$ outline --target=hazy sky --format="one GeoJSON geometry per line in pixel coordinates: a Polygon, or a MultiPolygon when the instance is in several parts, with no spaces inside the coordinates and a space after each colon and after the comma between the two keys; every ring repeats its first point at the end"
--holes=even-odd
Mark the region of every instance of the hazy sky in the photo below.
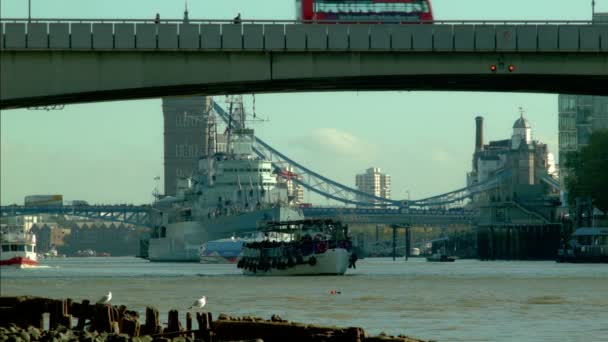
{"type": "MultiPolygon", "coordinates": [[[[309,93],[256,95],[256,112],[268,121],[254,126],[258,136],[295,160],[335,180],[354,186],[355,174],[374,165],[392,175],[392,198],[406,198],[405,191],[410,190],[413,199],[445,192],[464,186],[466,173],[470,168],[474,142],[474,116],[485,116],[485,141],[510,138],[512,124],[519,116],[518,107],[523,106],[532,127],[534,138],[548,143],[551,151],[557,156],[557,95],[541,94],[449,92],[346,92],[342,93],[309,93]]],[[[63,194],[65,200],[84,199],[94,203],[148,203],[156,183],[154,178],[163,172],[163,134],[161,100],[140,100],[70,105],[59,111],[6,110],[0,112],[0,200],[2,204],[21,203],[27,194],[63,194]]],[[[589,20],[591,16],[591,0],[434,0],[433,5],[436,19],[521,19],[589,20]]],[[[32,17],[58,18],[152,18],[158,11],[162,18],[181,18],[184,4],[177,0],[32,0],[32,17]]],[[[189,0],[190,18],[232,18],[239,11],[244,19],[294,19],[294,0],[189,0]]],[[[0,14],[3,18],[27,16],[27,0],[1,0],[0,14]]],[[[608,0],[597,0],[597,11],[608,11],[608,0]]]]}

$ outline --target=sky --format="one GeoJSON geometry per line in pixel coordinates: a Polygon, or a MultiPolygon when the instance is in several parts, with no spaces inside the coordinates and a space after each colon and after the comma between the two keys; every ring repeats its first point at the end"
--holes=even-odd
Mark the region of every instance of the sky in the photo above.
{"type": "MultiPolygon", "coordinates": [[[[474,146],[474,117],[480,115],[485,118],[485,141],[509,138],[521,106],[532,127],[533,137],[548,144],[550,151],[557,155],[557,94],[539,94],[463,92],[386,92],[289,93],[256,95],[256,113],[266,120],[254,126],[258,136],[289,157],[331,179],[353,187],[355,175],[370,167],[379,167],[392,177],[392,198],[404,199],[409,195],[414,199],[447,192],[464,186],[474,146]]],[[[34,194],[63,194],[65,200],[86,200],[92,203],[150,203],[155,186],[163,189],[163,133],[161,100],[154,99],[66,105],[63,110],[49,111],[19,109],[0,111],[0,204],[23,203],[24,196],[34,194]],[[155,180],[159,175],[162,183],[155,180]]],[[[435,19],[442,20],[589,20],[591,16],[591,0],[433,0],[435,19]]],[[[181,19],[185,2],[176,0],[31,0],[33,18],[153,18],[157,12],[164,18],[181,19]]],[[[230,19],[240,12],[243,19],[295,19],[295,9],[293,0],[189,0],[190,19],[230,19]]],[[[0,18],[27,17],[27,0],[1,0],[0,18]]],[[[608,0],[597,0],[596,11],[608,11],[608,0]]],[[[304,199],[326,205],[313,196],[304,199]]],[[[215,97],[222,104],[224,97],[215,97]]]]}

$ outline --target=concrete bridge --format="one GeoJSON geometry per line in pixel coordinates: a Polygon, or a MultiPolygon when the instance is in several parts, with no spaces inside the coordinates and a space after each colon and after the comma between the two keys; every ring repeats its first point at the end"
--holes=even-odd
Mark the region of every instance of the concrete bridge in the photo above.
{"type": "Polygon", "coordinates": [[[343,90],[452,90],[569,93],[608,95],[608,25],[586,22],[436,22],[432,24],[335,24],[255,21],[238,24],[214,21],[164,21],[158,23],[142,20],[52,20],[0,19],[1,108],[194,94],[214,95],[232,93],[343,90]]]}

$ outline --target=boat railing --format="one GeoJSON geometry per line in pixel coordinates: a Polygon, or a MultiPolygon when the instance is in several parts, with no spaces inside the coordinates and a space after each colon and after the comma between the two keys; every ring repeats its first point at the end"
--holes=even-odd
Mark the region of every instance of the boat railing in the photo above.
{"type": "Polygon", "coordinates": [[[4,244],[8,243],[11,244],[31,244],[35,243],[35,239],[33,234],[4,234],[0,239],[0,241],[4,244]]]}

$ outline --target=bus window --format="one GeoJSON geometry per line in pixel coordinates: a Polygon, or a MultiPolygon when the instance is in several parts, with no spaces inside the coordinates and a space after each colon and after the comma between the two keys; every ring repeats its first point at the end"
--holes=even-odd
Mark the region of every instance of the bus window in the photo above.
{"type": "Polygon", "coordinates": [[[430,0],[296,0],[297,20],[326,20],[355,21],[400,22],[405,22],[428,21],[433,20],[430,0]]]}

